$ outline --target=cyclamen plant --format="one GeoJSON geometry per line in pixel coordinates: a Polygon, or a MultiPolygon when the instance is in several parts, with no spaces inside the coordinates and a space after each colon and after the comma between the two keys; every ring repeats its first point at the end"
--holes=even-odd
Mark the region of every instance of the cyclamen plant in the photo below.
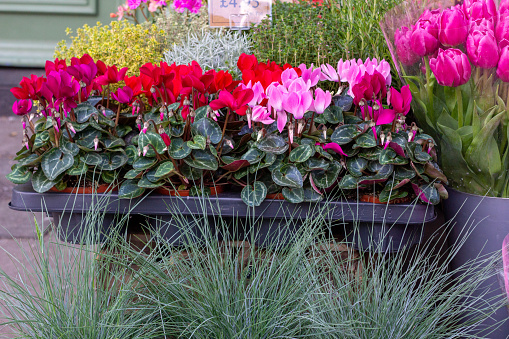
{"type": "Polygon", "coordinates": [[[107,86],[120,80],[127,69],[119,70],[114,66],[110,67],[99,61],[95,62],[90,56],[85,55],[79,59],[74,57],[68,67],[66,61],[57,59],[53,62],[46,62],[46,76],[40,77],[33,75],[29,78],[24,77],[20,83],[20,87],[15,87],[10,90],[18,100],[13,104],[13,112],[21,117],[23,128],[23,147],[17,154],[17,161],[7,178],[14,183],[21,184],[31,180],[34,190],[41,193],[54,188],[60,191],[68,186],[96,186],[102,183],[111,184],[115,182],[128,158],[122,147],[126,144],[122,138],[129,132],[129,127],[118,125],[118,116],[110,107],[110,96],[107,86]],[[91,96],[101,92],[104,96],[91,96]],[[36,113],[31,112],[32,107],[36,107],[36,113]]]}
{"type": "Polygon", "coordinates": [[[138,12],[140,12],[146,21],[150,21],[150,20],[145,11],[149,12],[152,19],[157,12],[163,13],[163,8],[167,6],[167,0],[128,0],[123,4],[118,7],[118,11],[114,13],[110,13],[110,17],[115,18],[119,21],[123,19],[131,20],[139,24],[136,14],[138,12]]]}
{"type": "Polygon", "coordinates": [[[441,164],[445,173],[451,180],[451,186],[464,192],[499,197],[509,197],[509,166],[508,124],[507,107],[509,101],[509,1],[502,0],[498,10],[493,0],[465,0],[461,4],[448,7],[452,3],[444,1],[444,8],[433,8],[420,3],[406,4],[389,14],[383,24],[386,35],[394,51],[393,57],[402,77],[407,81],[414,97],[414,113],[423,129],[437,140],[442,153],[441,164]],[[417,13],[418,17],[406,22],[410,15],[399,16],[400,12],[417,13]]]}

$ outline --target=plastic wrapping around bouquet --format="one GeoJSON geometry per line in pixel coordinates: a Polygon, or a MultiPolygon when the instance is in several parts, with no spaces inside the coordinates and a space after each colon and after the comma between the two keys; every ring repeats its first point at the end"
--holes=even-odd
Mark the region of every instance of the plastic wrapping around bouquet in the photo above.
{"type": "MultiPolygon", "coordinates": [[[[201,239],[199,223],[204,214],[208,215],[211,232],[215,232],[215,216],[220,215],[227,223],[237,217],[249,217],[255,221],[257,237],[255,241],[261,246],[270,246],[276,243],[288,243],[291,236],[297,232],[305,219],[326,211],[324,218],[328,220],[339,220],[338,224],[349,232],[349,240],[353,241],[358,249],[367,251],[374,250],[374,243],[383,245],[375,250],[396,251],[420,243],[437,228],[437,212],[432,205],[406,204],[389,205],[342,200],[314,203],[293,204],[283,200],[266,199],[259,207],[247,207],[237,192],[226,192],[217,196],[201,197],[183,197],[165,196],[153,193],[136,199],[119,199],[117,191],[103,194],[72,194],[48,192],[42,194],[35,192],[29,184],[15,186],[12,191],[11,209],[23,211],[43,211],[51,213],[59,219],[58,226],[68,228],[69,240],[77,240],[82,218],[91,208],[104,214],[104,221],[101,229],[105,234],[117,214],[142,215],[150,228],[159,231],[165,239],[178,246],[187,239],[201,239]],[[181,222],[172,219],[176,212],[183,220],[195,224],[187,234],[181,234],[181,222]],[[323,209],[325,203],[327,208],[323,209]]],[[[244,235],[251,230],[244,230],[244,235]]]]}

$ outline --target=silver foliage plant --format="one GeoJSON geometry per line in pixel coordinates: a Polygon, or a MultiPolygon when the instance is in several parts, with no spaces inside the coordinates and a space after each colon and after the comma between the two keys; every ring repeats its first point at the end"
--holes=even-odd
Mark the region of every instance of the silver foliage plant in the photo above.
{"type": "Polygon", "coordinates": [[[187,38],[180,44],[175,44],[167,51],[164,54],[166,62],[170,64],[174,63],[179,64],[188,64],[195,60],[206,70],[211,69],[229,71],[235,77],[240,77],[240,72],[236,65],[239,56],[243,53],[249,54],[251,49],[251,42],[248,36],[238,31],[233,31],[222,29],[215,31],[208,31],[202,30],[200,34],[190,33],[187,38]]]}

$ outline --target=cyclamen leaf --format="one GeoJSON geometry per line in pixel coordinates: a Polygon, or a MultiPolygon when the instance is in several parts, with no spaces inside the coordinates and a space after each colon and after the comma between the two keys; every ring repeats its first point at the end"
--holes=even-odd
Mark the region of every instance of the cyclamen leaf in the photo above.
{"type": "Polygon", "coordinates": [[[291,189],[285,186],[282,190],[282,194],[286,200],[292,203],[299,203],[304,201],[304,189],[302,188],[293,188],[291,189]]]}
{"type": "Polygon", "coordinates": [[[287,164],[278,167],[274,169],[272,173],[272,177],[274,181],[277,185],[284,186],[292,188],[298,188],[302,187],[303,183],[303,179],[302,175],[295,165],[287,164]]]}
{"type": "Polygon", "coordinates": [[[253,207],[260,206],[265,199],[267,194],[267,188],[264,183],[260,181],[256,181],[253,185],[248,185],[243,188],[241,194],[242,199],[248,206],[253,207]]]}
{"type": "Polygon", "coordinates": [[[32,185],[34,190],[39,193],[43,193],[47,191],[55,185],[59,180],[52,181],[47,178],[44,173],[42,169],[40,169],[33,175],[32,180],[32,185]]]}
{"type": "Polygon", "coordinates": [[[124,199],[130,199],[135,198],[140,196],[144,193],[145,189],[141,187],[138,186],[137,181],[131,180],[125,180],[120,187],[118,193],[119,198],[124,199]]]}
{"type": "Polygon", "coordinates": [[[218,124],[213,120],[209,118],[203,118],[198,120],[193,123],[192,128],[196,132],[206,138],[210,138],[211,144],[217,144],[221,141],[222,135],[222,131],[218,124]]]}
{"type": "Polygon", "coordinates": [[[289,157],[290,161],[295,162],[303,162],[307,160],[312,156],[314,155],[315,151],[314,147],[310,145],[300,145],[291,151],[289,157]]]}
{"type": "Polygon", "coordinates": [[[288,148],[289,147],[285,140],[280,136],[275,134],[271,134],[269,135],[268,135],[259,142],[257,146],[259,150],[263,151],[264,152],[273,153],[277,155],[284,153],[288,148]]]}
{"type": "Polygon", "coordinates": [[[12,171],[12,172],[7,175],[6,178],[10,181],[15,184],[23,184],[29,181],[32,175],[32,172],[25,167],[21,166],[16,166],[12,171]]]}
{"type": "Polygon", "coordinates": [[[41,166],[44,173],[49,180],[55,180],[59,175],[63,173],[72,166],[74,162],[74,157],[70,154],[64,153],[59,149],[53,149],[43,155],[41,163],[41,166]]]}

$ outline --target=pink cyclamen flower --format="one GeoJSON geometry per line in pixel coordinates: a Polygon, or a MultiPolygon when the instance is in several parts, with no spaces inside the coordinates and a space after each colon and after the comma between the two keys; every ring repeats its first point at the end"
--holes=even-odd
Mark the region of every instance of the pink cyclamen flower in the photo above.
{"type": "Polygon", "coordinates": [[[506,46],[501,49],[500,54],[500,58],[498,63],[497,70],[496,72],[498,77],[503,81],[505,82],[509,82],[509,46],[506,46]]]}
{"type": "Polygon", "coordinates": [[[246,85],[245,85],[241,83],[241,88],[246,89],[252,89],[253,93],[253,97],[251,101],[247,103],[248,106],[253,107],[255,106],[264,99],[266,98],[265,92],[262,84],[258,81],[253,85],[252,86],[251,81],[248,81],[250,82],[246,85]]]}
{"type": "Polygon", "coordinates": [[[363,75],[357,83],[353,86],[352,91],[355,105],[358,105],[363,98],[368,101],[373,100],[377,98],[382,98],[386,96],[387,90],[385,84],[385,80],[382,74],[376,71],[371,75],[367,73],[363,75]]]}
{"type": "Polygon", "coordinates": [[[322,77],[322,73],[320,68],[314,69],[314,65],[312,63],[310,68],[306,68],[306,64],[302,64],[297,67],[302,71],[301,77],[308,85],[308,87],[312,87],[315,86],[322,77]]]}
{"type": "Polygon", "coordinates": [[[310,111],[314,111],[318,114],[322,114],[325,110],[330,105],[332,98],[332,94],[328,91],[324,92],[321,88],[316,88],[315,93],[314,91],[315,97],[315,98],[309,108],[310,111]]]}
{"type": "Polygon", "coordinates": [[[469,58],[473,65],[482,68],[491,68],[497,66],[499,58],[499,48],[493,31],[486,29],[476,29],[477,25],[474,25],[474,28],[468,36],[466,46],[469,58]]]}
{"type": "Polygon", "coordinates": [[[322,73],[321,80],[333,81],[334,82],[339,82],[338,71],[333,67],[329,64],[324,64],[326,65],[321,65],[321,71],[322,73]]]}
{"type": "Polygon", "coordinates": [[[438,48],[439,43],[438,39],[439,27],[438,22],[440,11],[436,10],[432,11],[426,10],[421,16],[415,25],[411,37],[411,46],[414,52],[415,53],[420,56],[426,56],[434,53],[438,48]]]}
{"type": "Polygon", "coordinates": [[[443,45],[452,47],[464,43],[467,37],[468,31],[468,22],[464,13],[460,5],[458,5],[453,7],[445,9],[440,16],[439,25],[439,40],[443,45]]]}
{"type": "Polygon", "coordinates": [[[430,67],[437,80],[438,83],[443,86],[456,87],[465,84],[470,79],[471,73],[471,66],[467,55],[458,49],[451,48],[446,50],[439,49],[438,57],[430,59],[430,67]]]}
{"type": "Polygon", "coordinates": [[[283,107],[286,112],[292,113],[295,119],[302,119],[305,113],[311,105],[313,100],[312,95],[309,91],[304,91],[300,92],[290,92],[286,97],[283,102],[283,107]]]}
{"type": "Polygon", "coordinates": [[[13,113],[20,116],[25,115],[31,111],[32,107],[32,101],[29,99],[22,99],[14,102],[12,109],[13,113]]]}
{"type": "Polygon", "coordinates": [[[400,29],[396,30],[395,35],[395,39],[396,53],[400,62],[404,65],[412,65],[416,63],[416,62],[420,60],[420,56],[415,53],[411,47],[410,42],[412,31],[407,27],[401,27],[400,29]]]}
{"type": "MultiPolygon", "coordinates": [[[[332,142],[324,145],[321,147],[325,150],[330,149],[334,151],[334,152],[342,155],[346,157],[348,156],[342,149],[340,145],[336,143],[332,142]]],[[[320,145],[318,142],[317,145],[320,145]]]]}
{"type": "Polygon", "coordinates": [[[275,120],[270,117],[270,113],[265,106],[257,106],[252,109],[252,121],[256,122],[260,122],[267,125],[272,124],[275,120]]]}
{"type": "Polygon", "coordinates": [[[373,107],[364,105],[365,106],[361,106],[361,114],[364,119],[368,118],[368,119],[373,121],[377,125],[392,124],[396,116],[395,110],[383,108],[381,102],[377,100],[374,105],[379,108],[375,109],[373,107]]]}
{"type": "Polygon", "coordinates": [[[134,10],[138,8],[141,4],[141,0],[127,0],[127,4],[130,9],[134,10]]]}
{"type": "Polygon", "coordinates": [[[281,73],[281,81],[283,85],[287,88],[288,88],[293,81],[299,78],[299,77],[296,71],[292,68],[288,68],[281,73]]]}

